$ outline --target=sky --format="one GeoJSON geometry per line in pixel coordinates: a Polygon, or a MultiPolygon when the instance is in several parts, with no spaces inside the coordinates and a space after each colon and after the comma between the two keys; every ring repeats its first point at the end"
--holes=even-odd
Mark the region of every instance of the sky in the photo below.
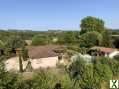
{"type": "Polygon", "coordinates": [[[72,30],[76,30],[80,29],[79,27],[81,19],[82,19],[87,16],[94,16],[98,18],[103,19],[105,22],[105,27],[110,28],[119,28],[119,0],[0,0],[0,28],[8,28],[13,29],[11,28],[18,29],[28,29],[37,30],[56,29],[72,30]]]}

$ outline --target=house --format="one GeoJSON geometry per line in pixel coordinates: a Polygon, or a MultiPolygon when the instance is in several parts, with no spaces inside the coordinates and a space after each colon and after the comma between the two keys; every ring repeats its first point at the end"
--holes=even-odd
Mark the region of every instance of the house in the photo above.
{"type": "MultiPolygon", "coordinates": [[[[54,51],[56,51],[56,49],[62,49],[65,47],[61,45],[43,45],[41,46],[36,46],[28,47],[28,54],[29,58],[27,59],[30,59],[26,61],[22,61],[23,67],[24,70],[28,71],[29,69],[29,67],[27,66],[31,65],[30,69],[34,68],[32,69],[47,68],[52,68],[56,67],[57,63],[58,63],[58,59],[59,53],[54,51]]],[[[16,49],[17,56],[9,59],[5,62],[6,68],[8,71],[13,70],[18,71],[19,69],[19,59],[18,55],[21,50],[22,49],[16,49]]]]}
{"type": "MultiPolygon", "coordinates": [[[[101,47],[96,46],[89,49],[91,50],[88,51],[88,55],[89,54],[92,56],[103,56],[107,57],[108,56],[109,58],[111,54],[115,52],[118,52],[118,50],[114,48],[111,48],[101,47]]],[[[113,56],[116,55],[115,53],[113,56]]],[[[112,56],[111,55],[111,57],[112,57],[112,56]]]]}
{"type": "Polygon", "coordinates": [[[40,67],[46,68],[51,67],[56,67],[56,65],[58,61],[58,59],[59,53],[55,52],[56,49],[60,49],[64,48],[64,46],[58,45],[45,45],[43,46],[37,46],[28,48],[28,52],[29,58],[31,61],[31,63],[34,69],[36,69],[40,67]]]}
{"type": "Polygon", "coordinates": [[[60,49],[64,48],[64,46],[58,45],[44,45],[42,46],[36,46],[30,47],[28,48],[28,52],[29,58],[33,59],[46,58],[51,57],[55,57],[59,55],[60,54],[55,52],[56,49],[60,49]]]}
{"type": "Polygon", "coordinates": [[[119,58],[119,51],[115,51],[111,53],[110,53],[109,57],[112,58],[114,58],[118,56],[119,58]]]}

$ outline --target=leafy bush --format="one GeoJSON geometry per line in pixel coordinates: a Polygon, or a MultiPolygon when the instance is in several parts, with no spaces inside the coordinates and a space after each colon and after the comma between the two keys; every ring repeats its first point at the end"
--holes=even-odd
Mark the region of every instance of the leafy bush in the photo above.
{"type": "Polygon", "coordinates": [[[94,83],[95,81],[94,86],[96,89],[100,88],[102,83],[107,82],[112,78],[112,72],[109,66],[109,65],[103,63],[102,64],[100,60],[96,60],[95,64],[94,65],[94,73],[93,71],[94,75],[93,73],[94,77],[93,75],[94,79],[94,83]]]}
{"type": "Polygon", "coordinates": [[[114,76],[118,76],[119,74],[119,62],[117,60],[113,59],[110,59],[112,60],[108,60],[110,61],[108,62],[111,70],[112,70],[114,76]]]}
{"type": "Polygon", "coordinates": [[[20,79],[15,83],[15,89],[36,89],[34,88],[33,87],[33,80],[31,79],[23,80],[22,78],[18,78],[20,79]]]}
{"type": "Polygon", "coordinates": [[[111,69],[110,68],[109,63],[108,65],[109,59],[107,58],[99,58],[95,60],[92,64],[87,64],[84,60],[79,58],[79,59],[76,60],[78,61],[75,61],[70,65],[68,73],[69,73],[71,79],[75,80],[76,81],[75,84],[78,84],[81,88],[82,89],[97,89],[101,88],[101,84],[105,82],[107,82],[112,78],[113,74],[111,69]]]}
{"type": "Polygon", "coordinates": [[[55,84],[60,83],[63,88],[64,89],[69,89],[70,88],[72,83],[69,78],[67,74],[65,74],[61,76],[61,74],[53,73],[46,71],[48,72],[44,71],[39,72],[38,74],[34,76],[33,81],[33,89],[54,89],[55,85],[55,84]]]}
{"type": "Polygon", "coordinates": [[[4,67],[4,64],[2,63],[0,63],[0,89],[15,89],[15,83],[16,83],[18,78],[17,74],[7,72],[4,67]]]}
{"type": "Polygon", "coordinates": [[[35,45],[42,45],[47,43],[48,41],[46,36],[44,35],[39,35],[41,34],[33,36],[32,40],[32,44],[35,45]]]}
{"type": "Polygon", "coordinates": [[[74,86],[77,85],[81,87],[81,89],[92,89],[93,85],[93,66],[91,65],[86,64],[86,62],[82,59],[78,58],[80,59],[78,59],[72,63],[68,69],[68,71],[69,75],[72,80],[75,80],[74,86]]]}

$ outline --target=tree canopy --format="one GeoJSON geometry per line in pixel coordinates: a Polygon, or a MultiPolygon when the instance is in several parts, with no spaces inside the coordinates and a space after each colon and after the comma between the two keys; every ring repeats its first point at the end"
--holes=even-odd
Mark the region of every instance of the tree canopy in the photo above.
{"type": "Polygon", "coordinates": [[[99,33],[94,31],[92,32],[88,32],[82,35],[81,34],[80,41],[79,45],[80,43],[80,47],[91,47],[96,45],[97,46],[101,45],[102,37],[103,36],[99,33]]]}
{"type": "Polygon", "coordinates": [[[34,36],[33,36],[32,40],[32,44],[35,45],[42,45],[47,43],[47,41],[48,41],[46,36],[44,35],[39,34],[34,36]]]}
{"type": "Polygon", "coordinates": [[[110,31],[106,30],[102,33],[103,38],[102,41],[102,46],[107,47],[113,47],[112,41],[110,35],[109,36],[109,32],[110,31]]]}
{"type": "Polygon", "coordinates": [[[91,31],[96,31],[100,33],[104,30],[105,26],[104,28],[104,21],[98,18],[90,16],[89,16],[85,17],[85,18],[81,20],[81,26],[80,24],[81,30],[80,34],[81,34],[91,31]]]}
{"type": "Polygon", "coordinates": [[[9,37],[9,38],[6,43],[6,45],[7,47],[12,49],[12,50],[17,48],[21,48],[24,44],[25,45],[24,39],[23,41],[19,36],[13,36],[9,37]]]}

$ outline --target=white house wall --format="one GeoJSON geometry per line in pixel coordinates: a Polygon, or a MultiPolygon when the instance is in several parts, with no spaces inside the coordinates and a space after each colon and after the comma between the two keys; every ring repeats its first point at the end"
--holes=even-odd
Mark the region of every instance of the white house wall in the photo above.
{"type": "MultiPolygon", "coordinates": [[[[36,59],[30,59],[32,67],[34,68],[32,69],[37,69],[41,67],[42,68],[46,68],[51,67],[49,68],[56,67],[56,65],[58,61],[58,57],[57,56],[55,57],[42,58],[36,59]]],[[[14,71],[18,71],[19,69],[19,57],[13,57],[11,58],[6,61],[5,62],[5,67],[7,71],[14,70],[14,71]]],[[[22,62],[23,66],[23,69],[25,69],[28,62],[29,61],[24,61],[22,62]]]]}

